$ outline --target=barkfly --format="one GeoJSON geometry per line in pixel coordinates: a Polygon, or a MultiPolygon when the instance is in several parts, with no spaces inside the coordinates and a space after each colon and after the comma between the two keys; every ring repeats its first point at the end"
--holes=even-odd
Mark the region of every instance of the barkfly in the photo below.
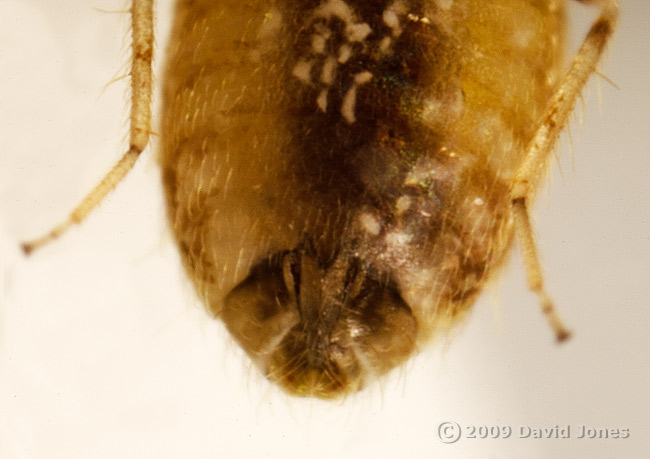
{"type": "MultiPolygon", "coordinates": [[[[544,289],[528,209],[558,137],[614,29],[618,15],[617,0],[581,0],[599,8],[599,14],[566,72],[562,65],[566,1],[560,0],[198,0],[178,1],[166,57],[161,124],[161,166],[169,218],[187,273],[212,314],[220,319],[264,374],[292,394],[330,398],[352,392],[404,362],[417,348],[464,316],[489,278],[498,270],[516,237],[523,253],[529,286],[536,293],[558,341],[569,336],[544,289]]],[[[82,219],[125,175],[145,148],[150,133],[153,37],[152,0],[132,0],[133,45],[130,150],[67,219],[43,238],[24,244],[27,253],[53,239],[82,219]]]]}

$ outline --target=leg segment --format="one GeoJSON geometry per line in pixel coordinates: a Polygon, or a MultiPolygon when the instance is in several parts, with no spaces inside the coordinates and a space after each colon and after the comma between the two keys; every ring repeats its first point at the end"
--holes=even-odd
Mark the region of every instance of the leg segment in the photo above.
{"type": "Polygon", "coordinates": [[[83,200],[73,211],[66,220],[41,237],[22,244],[23,251],[27,254],[55,239],[62,234],[73,224],[77,224],[84,220],[88,213],[96,207],[112,189],[116,187],[132,168],[140,154],[147,145],[150,132],[151,114],[152,72],[151,64],[153,52],[153,0],[133,0],[131,9],[132,21],[131,103],[130,124],[130,134],[129,149],[118,162],[101,181],[83,200]]]}
{"type": "Polygon", "coordinates": [[[557,91],[551,99],[543,117],[541,123],[528,147],[526,155],[514,178],[511,190],[512,205],[516,235],[522,249],[529,287],[539,296],[543,312],[548,319],[558,341],[563,341],[569,337],[569,333],[555,312],[553,305],[543,287],[543,280],[526,201],[532,198],[541,174],[546,170],[547,163],[559,135],[566,124],[574,105],[589,77],[594,72],[605,46],[609,40],[617,22],[618,14],[618,0],[576,0],[585,3],[600,6],[600,14],[592,26],[557,91]]]}

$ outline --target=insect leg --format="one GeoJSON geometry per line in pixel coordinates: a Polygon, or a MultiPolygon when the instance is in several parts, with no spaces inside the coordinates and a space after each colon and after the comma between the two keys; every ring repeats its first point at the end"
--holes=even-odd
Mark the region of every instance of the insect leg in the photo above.
{"type": "Polygon", "coordinates": [[[539,296],[542,307],[558,340],[563,341],[569,337],[569,333],[558,317],[550,300],[543,287],[543,280],[526,201],[534,195],[534,189],[540,176],[543,172],[559,135],[565,125],[579,95],[590,75],[594,72],[604,48],[611,36],[618,18],[618,0],[575,0],[600,7],[600,14],[590,29],[557,91],[551,99],[541,121],[540,125],[527,149],[525,158],[514,177],[511,190],[511,195],[515,229],[523,253],[529,288],[539,296]]]}
{"type": "Polygon", "coordinates": [[[26,242],[22,244],[23,251],[27,254],[59,237],[73,224],[77,224],[84,220],[88,213],[94,209],[112,189],[116,187],[132,168],[140,154],[147,145],[150,132],[151,114],[152,72],[151,66],[153,51],[153,0],[132,0],[131,10],[132,22],[131,102],[129,149],[101,181],[82,201],[72,212],[67,219],[39,238],[26,242]]]}

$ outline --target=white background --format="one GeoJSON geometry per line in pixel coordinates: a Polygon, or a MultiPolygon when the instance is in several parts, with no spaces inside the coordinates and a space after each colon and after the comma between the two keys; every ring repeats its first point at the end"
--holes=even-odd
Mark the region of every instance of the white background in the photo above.
{"type": "MultiPolygon", "coordinates": [[[[150,149],[115,193],[81,226],[27,260],[17,251],[18,240],[36,236],[64,217],[125,149],[128,107],[124,80],[107,85],[112,78],[125,73],[128,60],[128,16],[98,11],[123,9],[123,0],[0,0],[0,259],[4,292],[0,309],[0,458],[351,457],[638,457],[650,448],[650,358],[649,354],[650,294],[650,1],[623,0],[621,22],[602,70],[620,89],[595,76],[586,91],[584,117],[579,109],[571,124],[573,154],[566,134],[551,172],[550,187],[540,193],[534,216],[548,288],[575,337],[564,346],[555,345],[535,299],[527,290],[520,256],[516,252],[495,286],[480,298],[468,322],[419,356],[384,384],[337,403],[288,398],[257,375],[217,322],[207,318],[183,274],[167,228],[155,156],[150,149]],[[437,428],[443,420],[472,425],[546,428],[571,425],[573,439],[465,439],[449,446],[438,441],[437,428]],[[630,439],[576,439],[579,424],[597,428],[629,429],[630,439]]],[[[572,6],[574,45],[593,19],[593,9],[572,6]]],[[[164,44],[170,5],[168,0],[159,2],[159,44],[164,44]]]]}

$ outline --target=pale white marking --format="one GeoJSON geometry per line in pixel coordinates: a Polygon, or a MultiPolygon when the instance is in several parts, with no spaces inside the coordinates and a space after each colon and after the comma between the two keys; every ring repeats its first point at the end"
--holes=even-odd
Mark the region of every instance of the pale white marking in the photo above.
{"type": "Polygon", "coordinates": [[[372,214],[368,213],[362,213],[359,218],[359,222],[363,230],[370,234],[375,236],[379,234],[381,230],[381,225],[377,218],[375,218],[372,214]]]}
{"type": "Polygon", "coordinates": [[[340,0],[328,0],[327,2],[323,3],[316,9],[315,14],[317,16],[328,18],[334,16],[338,17],[346,23],[350,24],[353,20],[352,12],[350,8],[344,1],[340,0]]]}
{"type": "Polygon", "coordinates": [[[341,108],[341,115],[351,124],[356,121],[355,113],[356,101],[357,86],[369,82],[373,76],[371,72],[366,71],[355,74],[354,78],[354,82],[351,88],[346,93],[344,96],[341,108]]]}
{"type": "MultiPolygon", "coordinates": [[[[351,338],[355,338],[364,334],[365,329],[364,331],[361,327],[356,326],[352,325],[354,326],[349,326],[349,335],[351,338]]],[[[350,319],[347,320],[351,323],[354,324],[356,323],[350,319]]],[[[355,352],[356,354],[356,350],[355,348],[355,352]]]]}
{"type": "Polygon", "coordinates": [[[394,11],[390,9],[385,9],[382,15],[383,22],[390,28],[393,29],[399,29],[399,19],[398,15],[394,11]]]}
{"type": "Polygon", "coordinates": [[[383,21],[391,30],[393,37],[398,37],[402,33],[402,29],[400,25],[399,17],[403,15],[407,12],[407,7],[405,3],[399,0],[394,2],[390,5],[383,11],[382,16],[383,21]]]}
{"type": "Polygon", "coordinates": [[[333,57],[328,57],[325,62],[322,69],[320,81],[330,86],[333,82],[336,70],[337,64],[337,60],[333,57]]]}
{"type": "Polygon", "coordinates": [[[355,74],[354,81],[357,85],[361,85],[364,84],[368,82],[372,79],[373,75],[370,71],[364,71],[359,73],[355,74]]]}
{"type": "Polygon", "coordinates": [[[431,22],[429,18],[425,16],[421,17],[415,14],[410,13],[406,16],[410,21],[417,22],[421,22],[425,24],[430,24],[431,22]]]}
{"type": "Polygon", "coordinates": [[[338,62],[340,63],[344,63],[348,61],[352,54],[352,51],[350,46],[346,44],[343,44],[339,49],[338,58],[338,62]]]}
{"type": "Polygon", "coordinates": [[[302,81],[307,83],[311,83],[311,70],[313,65],[313,61],[299,61],[294,68],[292,74],[302,81]]]}
{"type": "Polygon", "coordinates": [[[402,232],[398,231],[394,231],[387,234],[385,238],[386,244],[392,247],[399,247],[403,246],[407,244],[412,240],[413,236],[409,234],[402,232]]]}
{"type": "Polygon", "coordinates": [[[327,40],[327,38],[323,36],[318,34],[314,34],[313,36],[312,34],[312,50],[317,54],[324,54],[325,52],[325,47],[327,40]]]}
{"type": "Polygon", "coordinates": [[[356,118],[355,117],[356,93],[357,86],[352,84],[352,87],[348,90],[344,96],[341,108],[341,115],[345,118],[347,122],[351,124],[355,122],[356,118]]]}
{"type": "Polygon", "coordinates": [[[379,49],[381,53],[386,54],[390,51],[390,48],[392,41],[391,37],[387,36],[386,36],[381,39],[379,46],[379,49]]]}
{"type": "Polygon", "coordinates": [[[453,4],[453,0],[435,0],[435,2],[439,9],[446,10],[450,9],[453,4]]]}
{"type": "Polygon", "coordinates": [[[367,23],[357,23],[350,7],[343,0],[328,0],[315,9],[314,15],[317,17],[329,18],[333,16],[337,17],[343,21],[346,25],[345,31],[346,37],[349,42],[361,42],[373,31],[367,23]]]}
{"type": "Polygon", "coordinates": [[[365,38],[373,31],[367,23],[358,23],[356,24],[349,24],[346,28],[345,32],[347,38],[349,42],[364,42],[365,38]]]}
{"type": "Polygon", "coordinates": [[[473,204],[477,206],[482,206],[484,203],[483,199],[479,197],[478,197],[474,199],[473,204]]]}
{"type": "Polygon", "coordinates": [[[397,214],[400,215],[407,211],[411,205],[412,203],[412,199],[410,196],[404,195],[398,198],[395,206],[397,214]]]}
{"type": "Polygon", "coordinates": [[[315,28],[316,33],[312,35],[312,50],[318,54],[324,54],[327,41],[332,36],[332,31],[327,27],[321,24],[315,24],[314,28],[315,28]]]}
{"type": "Polygon", "coordinates": [[[322,89],[317,98],[317,104],[320,109],[325,113],[326,113],[327,109],[327,93],[328,93],[326,89],[322,89]]]}

